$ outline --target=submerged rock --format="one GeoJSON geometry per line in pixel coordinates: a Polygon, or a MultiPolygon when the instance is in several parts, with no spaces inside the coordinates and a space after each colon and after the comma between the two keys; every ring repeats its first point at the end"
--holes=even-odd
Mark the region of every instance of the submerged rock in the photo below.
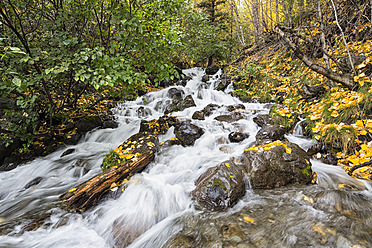
{"type": "Polygon", "coordinates": [[[310,158],[304,150],[294,143],[277,141],[271,142],[268,141],[264,142],[259,142],[244,151],[243,158],[243,166],[248,174],[252,188],[272,188],[281,187],[290,184],[306,184],[311,182],[312,178],[312,174],[310,158]]]}
{"type": "Polygon", "coordinates": [[[230,160],[222,163],[215,167],[209,169],[199,177],[195,183],[196,187],[191,193],[198,203],[207,208],[213,210],[224,210],[229,207],[233,206],[245,193],[245,185],[243,177],[243,171],[235,163],[230,160]]]}
{"type": "Polygon", "coordinates": [[[286,132],[286,128],[278,125],[267,125],[260,129],[256,135],[256,140],[266,140],[264,139],[273,140],[280,140],[284,139],[284,135],[286,132]]]}
{"type": "Polygon", "coordinates": [[[195,125],[190,123],[189,121],[186,121],[179,124],[175,125],[175,129],[174,132],[176,136],[181,142],[183,146],[190,146],[194,145],[195,141],[196,140],[201,137],[204,133],[203,129],[195,125]]]}

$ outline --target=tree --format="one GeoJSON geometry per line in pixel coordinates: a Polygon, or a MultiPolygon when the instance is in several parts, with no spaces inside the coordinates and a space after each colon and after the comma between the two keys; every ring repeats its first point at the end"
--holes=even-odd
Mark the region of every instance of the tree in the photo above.
{"type": "MultiPolygon", "coordinates": [[[[21,136],[26,139],[25,134],[29,136],[36,132],[39,126],[46,122],[50,125],[61,122],[68,117],[68,112],[76,109],[76,102],[84,93],[112,89],[120,89],[123,95],[135,95],[135,90],[144,85],[149,74],[156,74],[158,80],[166,79],[172,74],[177,74],[171,60],[181,42],[181,31],[174,14],[180,11],[184,3],[180,0],[131,0],[127,1],[109,0],[64,1],[59,0],[9,0],[0,2],[1,44],[2,55],[0,75],[4,83],[1,86],[1,99],[15,99],[21,113],[26,113],[34,118],[21,118],[14,123],[6,123],[0,128],[21,136]]],[[[5,117],[10,120],[14,113],[8,110],[5,117]]]]}

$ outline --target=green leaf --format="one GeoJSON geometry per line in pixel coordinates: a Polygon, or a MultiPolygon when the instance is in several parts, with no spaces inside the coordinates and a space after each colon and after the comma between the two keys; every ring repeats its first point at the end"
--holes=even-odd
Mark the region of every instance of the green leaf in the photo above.
{"type": "Polygon", "coordinates": [[[14,77],[16,78],[13,78],[12,83],[18,87],[20,87],[22,83],[22,82],[18,77],[14,77]]]}

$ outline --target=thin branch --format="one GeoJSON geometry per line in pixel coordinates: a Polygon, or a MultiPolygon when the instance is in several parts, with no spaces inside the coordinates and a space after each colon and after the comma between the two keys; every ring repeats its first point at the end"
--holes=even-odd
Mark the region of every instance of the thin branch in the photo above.
{"type": "Polygon", "coordinates": [[[344,33],[338,21],[337,12],[337,10],[333,0],[331,0],[332,6],[333,6],[334,12],[336,23],[341,32],[342,38],[345,46],[347,50],[348,55],[352,69],[355,75],[356,75],[356,71],[353,63],[349,49],[346,41],[344,33]]]}

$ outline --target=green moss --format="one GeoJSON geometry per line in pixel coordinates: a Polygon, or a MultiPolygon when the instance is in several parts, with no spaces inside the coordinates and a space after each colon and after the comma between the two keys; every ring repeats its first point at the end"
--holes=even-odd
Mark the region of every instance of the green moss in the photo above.
{"type": "Polygon", "coordinates": [[[306,168],[300,169],[303,174],[307,176],[310,176],[311,174],[310,170],[311,172],[311,166],[307,165],[309,166],[304,167],[306,168]]]}
{"type": "Polygon", "coordinates": [[[217,187],[224,190],[227,190],[226,186],[224,184],[221,179],[217,178],[214,178],[213,183],[212,187],[213,185],[213,187],[217,187]]]}
{"type": "Polygon", "coordinates": [[[108,154],[106,155],[103,161],[101,166],[101,170],[104,171],[112,167],[122,163],[126,161],[126,159],[124,158],[120,158],[118,154],[113,150],[108,154]]]}

